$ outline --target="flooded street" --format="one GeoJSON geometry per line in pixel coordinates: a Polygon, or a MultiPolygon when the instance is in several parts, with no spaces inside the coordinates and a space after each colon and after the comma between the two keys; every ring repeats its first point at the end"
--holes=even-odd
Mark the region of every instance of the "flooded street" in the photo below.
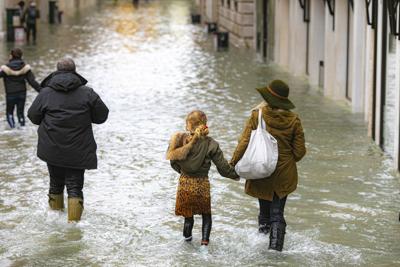
{"type": "MultiPolygon", "coordinates": [[[[174,0],[158,0],[143,4],[136,11],[129,0],[115,5],[110,1],[104,1],[88,13],[83,12],[60,26],[40,25],[38,45],[24,47],[26,61],[31,64],[40,81],[53,70],[58,59],[66,55],[75,58],[79,71],[99,94],[111,110],[108,122],[94,128],[98,146],[99,170],[87,172],[85,178],[85,208],[81,222],[76,225],[67,223],[66,214],[50,211],[47,201],[49,179],[46,164],[36,157],[37,127],[29,123],[25,129],[9,130],[6,124],[4,89],[0,96],[0,266],[302,266],[400,266],[400,182],[388,159],[367,137],[367,127],[362,117],[352,114],[349,108],[325,98],[315,89],[311,89],[304,80],[293,77],[275,66],[258,62],[252,52],[231,47],[229,52],[214,52],[212,37],[201,27],[190,24],[190,1],[174,0]],[[257,225],[258,201],[244,194],[244,181],[236,182],[220,177],[214,167],[210,176],[213,218],[213,229],[208,251],[200,247],[201,217],[195,217],[194,238],[192,244],[185,243],[181,234],[183,219],[174,215],[175,199],[178,177],[164,157],[171,133],[184,129],[185,114],[194,109],[202,109],[209,117],[210,135],[219,142],[229,160],[250,111],[262,99],[254,89],[276,78],[287,80],[291,87],[291,97],[302,120],[305,131],[308,153],[299,166],[299,188],[288,198],[285,215],[288,226],[283,254],[268,250],[268,237],[259,234],[257,225]]],[[[0,43],[1,62],[6,60],[10,44],[0,43]]],[[[29,89],[27,108],[37,94],[29,89]]]]}

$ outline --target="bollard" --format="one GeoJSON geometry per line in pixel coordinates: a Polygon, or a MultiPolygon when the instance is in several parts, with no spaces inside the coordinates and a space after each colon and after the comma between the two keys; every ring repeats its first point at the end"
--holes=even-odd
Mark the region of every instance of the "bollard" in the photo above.
{"type": "Polygon", "coordinates": [[[56,1],[49,1],[49,24],[55,24],[58,13],[57,10],[57,5],[56,1]]]}
{"type": "Polygon", "coordinates": [[[19,21],[20,21],[19,10],[18,8],[8,8],[6,9],[7,25],[7,41],[12,42],[16,41],[15,40],[15,26],[21,26],[16,24],[21,24],[16,22],[19,21]]]}
{"type": "Polygon", "coordinates": [[[216,46],[217,50],[224,50],[229,48],[229,32],[218,32],[214,35],[216,35],[216,46]]]}
{"type": "Polygon", "coordinates": [[[201,22],[201,15],[199,14],[191,14],[192,23],[195,24],[200,24],[201,22]]]}
{"type": "Polygon", "coordinates": [[[324,87],[324,61],[320,61],[319,64],[319,76],[318,80],[319,80],[318,84],[320,87],[324,87]]]}
{"type": "Polygon", "coordinates": [[[213,33],[217,32],[218,28],[217,23],[207,23],[208,34],[209,33],[213,33]]]}

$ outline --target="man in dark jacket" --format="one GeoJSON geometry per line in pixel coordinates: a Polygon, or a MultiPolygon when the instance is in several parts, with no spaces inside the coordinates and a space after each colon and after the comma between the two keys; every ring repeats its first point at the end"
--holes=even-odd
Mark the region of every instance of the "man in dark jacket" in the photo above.
{"type": "Polygon", "coordinates": [[[97,169],[96,144],[92,129],[92,123],[99,124],[104,123],[107,119],[109,110],[94,90],[86,86],[87,81],[75,71],[75,62],[71,59],[64,59],[57,64],[57,71],[49,75],[41,84],[43,88],[28,111],[28,117],[33,123],[39,125],[38,134],[39,138],[37,156],[47,163],[50,177],[49,204],[52,209],[61,211],[64,207],[63,196],[64,186],[66,186],[68,195],[68,221],[80,221],[83,209],[83,186],[85,169],[97,169]]]}
{"type": "Polygon", "coordinates": [[[11,128],[15,128],[14,111],[16,105],[17,107],[17,113],[18,121],[21,126],[25,126],[25,118],[24,113],[25,103],[27,91],[26,82],[28,82],[35,90],[39,92],[40,86],[38,82],[36,82],[35,77],[32,71],[30,66],[26,64],[22,59],[23,53],[21,49],[17,48],[11,51],[9,63],[0,67],[0,78],[4,78],[4,83],[6,94],[6,114],[8,123],[11,128]]]}
{"type": "Polygon", "coordinates": [[[27,42],[31,41],[30,40],[30,35],[32,31],[33,39],[34,43],[36,43],[37,29],[37,21],[40,17],[40,11],[37,9],[35,1],[31,1],[29,6],[24,13],[23,19],[26,23],[27,42]]]}

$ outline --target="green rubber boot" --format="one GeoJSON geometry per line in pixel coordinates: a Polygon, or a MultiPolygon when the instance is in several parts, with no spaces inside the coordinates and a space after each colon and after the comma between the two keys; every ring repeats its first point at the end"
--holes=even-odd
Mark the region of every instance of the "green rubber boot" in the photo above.
{"type": "Polygon", "coordinates": [[[76,222],[80,221],[83,210],[84,209],[83,204],[83,199],[81,198],[68,198],[68,221],[71,222],[76,222]]]}
{"type": "Polygon", "coordinates": [[[58,210],[62,211],[64,208],[64,195],[62,194],[48,194],[49,200],[49,205],[52,210],[58,210]]]}

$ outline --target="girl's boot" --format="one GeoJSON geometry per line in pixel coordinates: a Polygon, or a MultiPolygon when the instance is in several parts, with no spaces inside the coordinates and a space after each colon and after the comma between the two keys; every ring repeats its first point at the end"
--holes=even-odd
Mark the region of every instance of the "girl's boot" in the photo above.
{"type": "Polygon", "coordinates": [[[271,225],[270,235],[270,239],[269,248],[270,249],[278,251],[282,251],[284,243],[285,233],[286,224],[279,222],[273,222],[271,225]]]}
{"type": "Polygon", "coordinates": [[[63,193],[61,194],[48,194],[49,199],[48,201],[49,205],[52,210],[63,210],[64,208],[64,197],[63,193]]]}
{"type": "Polygon", "coordinates": [[[203,214],[202,217],[202,238],[201,245],[205,245],[206,247],[209,243],[209,240],[212,227],[212,219],[211,214],[203,214]]]}
{"type": "Polygon", "coordinates": [[[83,199],[81,198],[68,198],[68,221],[71,222],[76,222],[80,221],[83,210],[83,199]]]}
{"type": "Polygon", "coordinates": [[[260,215],[258,217],[259,229],[259,233],[262,233],[266,235],[269,234],[271,226],[269,222],[269,218],[266,218],[260,215]]]}
{"type": "Polygon", "coordinates": [[[192,240],[192,231],[194,223],[194,218],[192,217],[187,217],[189,218],[185,218],[184,222],[183,235],[185,237],[185,241],[189,241],[188,242],[192,240]]]}

